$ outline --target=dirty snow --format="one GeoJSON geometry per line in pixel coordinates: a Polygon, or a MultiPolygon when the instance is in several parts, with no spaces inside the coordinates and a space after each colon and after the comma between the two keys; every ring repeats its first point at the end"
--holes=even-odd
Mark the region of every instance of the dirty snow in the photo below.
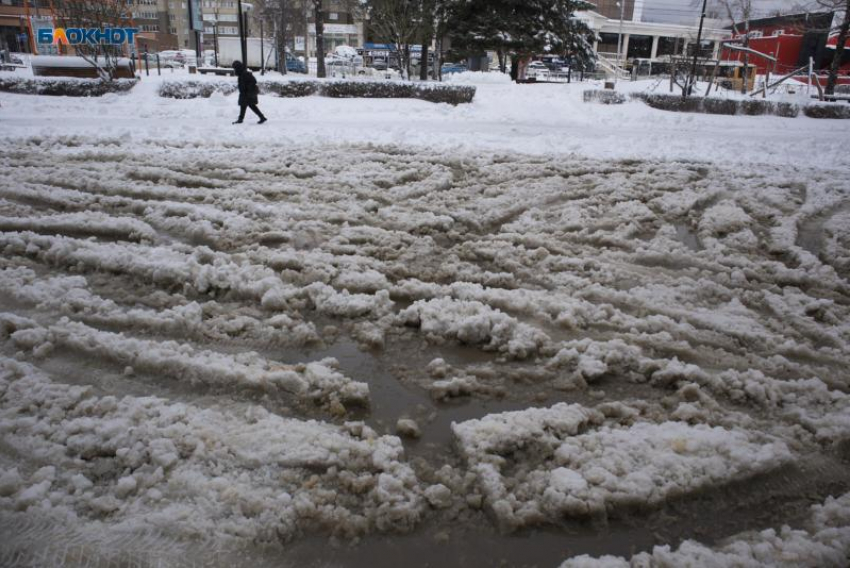
{"type": "Polygon", "coordinates": [[[850,319],[847,121],[668,114],[633,102],[615,107],[581,104],[582,84],[521,86],[463,76],[479,86],[474,103],[455,107],[412,101],[260,98],[270,124],[233,127],[233,96],[184,101],[156,98],[157,78],[146,78],[131,93],[88,100],[0,94],[0,431],[0,556],[49,564],[32,543],[51,542],[44,554],[64,554],[65,542],[84,542],[83,564],[111,558],[104,550],[146,541],[154,549],[200,542],[258,553],[254,565],[277,565],[301,551],[312,561],[333,566],[337,551],[309,539],[341,538],[345,553],[372,565],[393,565],[389,549],[433,565],[441,553],[472,566],[471,544],[510,564],[625,565],[628,559],[661,565],[758,563],[840,565],[850,551],[846,533],[850,422],[850,319]]]}

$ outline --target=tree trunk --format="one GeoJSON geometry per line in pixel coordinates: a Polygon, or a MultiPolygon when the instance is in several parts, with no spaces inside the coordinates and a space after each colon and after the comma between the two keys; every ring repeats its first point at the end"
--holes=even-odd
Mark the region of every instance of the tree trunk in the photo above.
{"type": "Polygon", "coordinates": [[[287,73],[286,60],[286,46],[287,0],[279,0],[279,12],[277,22],[277,29],[276,40],[278,55],[278,69],[280,73],[285,75],[287,73]]]}
{"type": "Polygon", "coordinates": [[[442,26],[438,24],[437,33],[436,49],[434,61],[434,73],[436,80],[442,82],[443,45],[442,26]]]}
{"type": "MultiPolygon", "coordinates": [[[[742,76],[743,80],[742,82],[741,93],[746,94],[748,89],[749,77],[749,56],[748,52],[745,52],[744,57],[744,66],[742,76]]],[[[750,31],[749,16],[745,23],[745,32],[744,47],[749,49],[749,33],[750,31]]]]}
{"type": "Polygon", "coordinates": [[[428,80],[431,76],[431,71],[428,57],[430,50],[430,46],[435,34],[435,11],[436,7],[435,2],[432,0],[423,3],[422,10],[423,23],[422,28],[422,37],[421,41],[422,49],[420,55],[420,80],[428,80]]]}
{"type": "Polygon", "coordinates": [[[313,0],[315,9],[316,46],[317,68],[317,77],[322,78],[326,77],[324,43],[323,33],[324,31],[324,26],[322,4],[322,0],[313,0]]]}
{"type": "Polygon", "coordinates": [[[429,36],[423,38],[422,43],[422,49],[420,55],[420,72],[419,76],[420,80],[425,81],[429,79],[429,68],[428,61],[430,42],[431,40],[429,36]]]}
{"type": "Polygon", "coordinates": [[[500,72],[503,74],[506,72],[506,54],[502,48],[497,48],[497,54],[499,65],[500,72]]]}
{"type": "Polygon", "coordinates": [[[403,79],[410,80],[411,76],[410,69],[410,48],[409,44],[405,43],[402,50],[403,57],[403,61],[401,66],[404,74],[403,79]]]}
{"type": "Polygon", "coordinates": [[[829,74],[825,92],[828,95],[833,95],[837,81],[838,73],[845,49],[845,44],[847,40],[850,29],[850,0],[847,0],[844,17],[843,21],[839,28],[839,33],[834,56],[829,70],[829,74]]]}

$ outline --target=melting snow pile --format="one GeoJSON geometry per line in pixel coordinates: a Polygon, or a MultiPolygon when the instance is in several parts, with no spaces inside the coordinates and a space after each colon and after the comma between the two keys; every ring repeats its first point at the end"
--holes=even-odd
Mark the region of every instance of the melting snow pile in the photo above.
{"type": "Polygon", "coordinates": [[[638,422],[627,427],[606,425],[602,413],[579,406],[562,404],[546,409],[533,409],[490,416],[453,425],[461,451],[475,472],[487,502],[502,525],[513,528],[547,519],[554,521],[566,515],[593,515],[619,507],[639,507],[657,505],[669,498],[770,470],[791,459],[792,455],[784,443],[774,440],[758,440],[759,436],[743,431],[674,422],[655,424],[638,422]]]}
{"type": "Polygon", "coordinates": [[[153,529],[188,537],[233,537],[271,541],[290,538],[305,529],[321,529],[352,536],[372,529],[393,530],[412,526],[420,517],[421,501],[416,475],[401,459],[404,452],[398,437],[380,436],[360,422],[341,426],[279,417],[255,406],[239,414],[166,401],[155,397],[92,396],[88,388],[55,383],[31,366],[4,358],[0,360],[0,386],[4,407],[0,417],[0,430],[9,447],[48,465],[31,472],[13,466],[0,472],[0,507],[7,510],[46,511],[57,517],[103,519],[145,530],[153,529]]]}
{"type": "MultiPolygon", "coordinates": [[[[489,518],[506,532],[540,525],[577,527],[605,516],[643,519],[707,495],[722,500],[733,485],[780,478],[814,458],[845,472],[850,422],[850,300],[846,171],[781,167],[742,172],[719,164],[469,154],[374,146],[295,149],[258,142],[191,144],[61,136],[5,139],[0,168],[0,517],[30,520],[45,514],[70,525],[152,530],[180,537],[242,542],[286,540],[304,533],[346,535],[416,530],[427,523],[459,530],[489,518]],[[327,356],[342,341],[361,347],[356,361],[327,356]]],[[[635,558],[657,562],[787,562],[799,547],[827,564],[848,554],[846,511],[850,480],[815,471],[790,499],[798,507],[821,503],[808,525],[744,535],[710,548],[677,536],[635,558]]],[[[774,490],[767,483],[752,490],[769,505],[774,490]]]]}

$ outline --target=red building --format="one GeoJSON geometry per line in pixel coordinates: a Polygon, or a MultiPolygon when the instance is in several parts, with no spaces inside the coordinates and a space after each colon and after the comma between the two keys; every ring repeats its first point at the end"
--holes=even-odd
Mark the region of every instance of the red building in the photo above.
{"type": "MultiPolygon", "coordinates": [[[[807,65],[812,57],[815,70],[822,71],[829,67],[835,54],[835,38],[832,38],[832,47],[828,46],[829,33],[834,17],[833,11],[810,14],[800,14],[751,20],[749,26],[749,48],[777,59],[775,64],[766,59],[750,55],[748,63],[758,67],[758,73],[763,74],[768,70],[773,74],[784,75],[807,65]]],[[[745,55],[741,52],[724,49],[721,58],[727,61],[743,61],[745,55]]],[[[850,74],[850,50],[846,48],[841,65],[841,75],[850,74]]],[[[733,43],[743,45],[744,24],[738,24],[737,28],[740,33],[736,35],[733,28],[733,43]]]]}

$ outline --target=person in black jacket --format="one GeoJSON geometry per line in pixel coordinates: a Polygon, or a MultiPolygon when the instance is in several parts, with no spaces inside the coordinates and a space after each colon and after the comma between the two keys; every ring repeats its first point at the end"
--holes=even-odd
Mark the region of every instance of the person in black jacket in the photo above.
{"type": "Polygon", "coordinates": [[[234,61],[232,66],[238,78],[238,84],[239,96],[238,103],[240,107],[239,119],[232,124],[239,124],[243,122],[247,108],[250,108],[259,118],[258,124],[265,123],[267,119],[258,108],[258,94],[259,92],[256,79],[241,61],[234,61]]]}

